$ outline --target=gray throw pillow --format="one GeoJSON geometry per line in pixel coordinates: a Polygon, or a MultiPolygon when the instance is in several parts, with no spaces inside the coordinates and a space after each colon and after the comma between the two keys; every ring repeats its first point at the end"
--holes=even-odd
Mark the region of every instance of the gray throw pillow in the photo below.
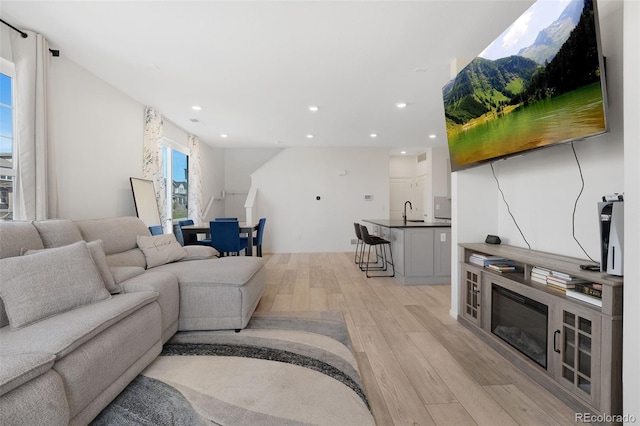
{"type": "MultiPolygon", "coordinates": [[[[116,282],[107,261],[105,253],[104,253],[102,240],[96,240],[87,243],[87,247],[92,258],[100,274],[106,288],[111,294],[116,294],[121,292],[121,288],[116,282]]],[[[40,250],[28,250],[22,254],[24,255],[29,255],[43,251],[42,249],[40,250]]],[[[43,250],[49,250],[48,248],[43,250]]]]}
{"type": "Polygon", "coordinates": [[[4,302],[11,328],[17,329],[77,307],[97,302],[111,297],[104,284],[85,242],[81,241],[67,246],[45,250],[28,256],[11,257],[0,260],[3,282],[0,288],[0,296],[4,302]]]}
{"type": "Polygon", "coordinates": [[[147,264],[147,269],[180,260],[186,257],[187,253],[183,247],[178,242],[173,234],[166,234],[155,236],[137,236],[137,244],[144,254],[147,264]]]}

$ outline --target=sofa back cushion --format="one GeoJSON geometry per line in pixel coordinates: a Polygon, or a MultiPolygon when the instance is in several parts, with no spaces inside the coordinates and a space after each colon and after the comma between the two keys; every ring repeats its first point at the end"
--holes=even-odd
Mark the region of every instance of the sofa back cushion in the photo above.
{"type": "Polygon", "coordinates": [[[44,247],[42,240],[36,228],[32,222],[12,221],[0,221],[0,259],[9,257],[20,256],[23,250],[38,249],[43,249],[44,247]]]}
{"type": "Polygon", "coordinates": [[[18,329],[33,323],[80,306],[89,304],[111,297],[92,259],[85,242],[81,241],[67,246],[45,250],[26,256],[13,257],[0,260],[0,268],[2,272],[3,284],[0,288],[0,295],[3,299],[11,328],[18,329]]]}
{"type": "MultiPolygon", "coordinates": [[[[37,230],[31,222],[13,221],[0,221],[0,259],[11,257],[20,256],[23,250],[36,249],[40,249],[45,248],[37,230]]],[[[0,295],[0,328],[10,325],[6,312],[3,300],[0,295]]],[[[4,281],[4,272],[2,272],[3,276],[4,281]]]]}
{"type": "Polygon", "coordinates": [[[49,220],[35,221],[33,224],[39,233],[45,248],[52,248],[65,246],[83,240],[83,238],[74,222],[70,220],[62,219],[53,219],[49,220]]]}
{"type": "Polygon", "coordinates": [[[145,258],[142,252],[137,245],[137,236],[150,236],[150,233],[143,221],[136,217],[119,217],[113,218],[99,219],[76,221],[76,224],[83,238],[87,241],[102,240],[104,251],[107,256],[107,261],[110,266],[137,266],[145,268],[146,264],[145,258]]]}

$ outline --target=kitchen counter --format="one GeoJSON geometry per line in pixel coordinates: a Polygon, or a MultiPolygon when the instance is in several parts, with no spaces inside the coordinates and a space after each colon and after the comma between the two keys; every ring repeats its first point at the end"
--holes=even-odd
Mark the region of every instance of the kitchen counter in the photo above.
{"type": "Polygon", "coordinates": [[[445,284],[450,282],[451,260],[451,223],[445,222],[438,223],[430,222],[405,222],[401,219],[364,219],[363,222],[367,224],[373,234],[390,241],[395,265],[396,280],[406,285],[445,284]]]}
{"type": "Polygon", "coordinates": [[[389,228],[426,228],[441,227],[450,228],[452,223],[446,222],[420,222],[406,221],[406,222],[401,219],[363,219],[363,222],[367,222],[376,225],[383,226],[389,228]]]}

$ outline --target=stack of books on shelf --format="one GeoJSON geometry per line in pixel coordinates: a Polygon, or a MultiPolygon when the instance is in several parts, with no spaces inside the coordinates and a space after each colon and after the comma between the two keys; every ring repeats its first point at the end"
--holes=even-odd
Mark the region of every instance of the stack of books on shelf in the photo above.
{"type": "Polygon", "coordinates": [[[479,253],[473,253],[469,258],[469,262],[476,265],[480,266],[485,267],[494,271],[501,272],[515,271],[515,264],[510,260],[497,256],[491,256],[479,253]]]}
{"type": "Polygon", "coordinates": [[[549,287],[562,292],[567,296],[598,306],[602,306],[602,284],[593,283],[583,279],[577,278],[565,273],[535,266],[532,268],[530,277],[531,281],[545,284],[549,287]]]}
{"type": "Polygon", "coordinates": [[[502,273],[503,272],[508,272],[515,271],[515,267],[516,266],[511,263],[497,263],[493,264],[490,264],[486,266],[488,269],[502,273]]]}
{"type": "Polygon", "coordinates": [[[532,268],[531,273],[531,281],[537,282],[543,284],[547,285],[547,276],[551,275],[551,270],[550,270],[536,266],[532,268]]]}
{"type": "Polygon", "coordinates": [[[564,292],[568,289],[572,289],[575,288],[576,283],[585,283],[586,281],[572,276],[568,274],[556,271],[552,271],[546,278],[548,286],[558,289],[564,292]]]}
{"type": "Polygon", "coordinates": [[[567,296],[592,304],[596,306],[602,307],[602,284],[593,283],[587,282],[583,282],[579,283],[576,283],[574,289],[567,289],[566,294],[567,296]]]}

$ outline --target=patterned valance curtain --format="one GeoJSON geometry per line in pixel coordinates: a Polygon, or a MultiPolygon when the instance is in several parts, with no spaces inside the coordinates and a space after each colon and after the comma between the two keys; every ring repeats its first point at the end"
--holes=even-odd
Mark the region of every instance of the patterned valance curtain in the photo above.
{"type": "Polygon", "coordinates": [[[25,220],[41,220],[57,216],[57,188],[52,158],[49,154],[48,103],[48,95],[50,54],[47,40],[42,35],[26,30],[28,36],[24,39],[17,33],[12,34],[10,39],[12,54],[12,60],[15,65],[16,75],[16,92],[18,101],[16,105],[17,126],[15,130],[17,143],[14,159],[16,163],[16,173],[14,199],[14,219],[25,220]]]}
{"type": "MultiPolygon", "coordinates": [[[[166,190],[164,176],[164,168],[162,152],[162,147],[163,121],[162,117],[157,111],[150,107],[145,107],[145,119],[143,141],[143,169],[142,173],[143,179],[152,180],[154,184],[155,191],[162,227],[167,228],[166,190]]],[[[165,233],[169,230],[165,229],[165,233]]]]}
{"type": "Polygon", "coordinates": [[[201,172],[200,142],[198,137],[193,135],[189,135],[189,169],[188,206],[188,217],[196,223],[202,223],[203,219],[202,187],[201,172]]]}

